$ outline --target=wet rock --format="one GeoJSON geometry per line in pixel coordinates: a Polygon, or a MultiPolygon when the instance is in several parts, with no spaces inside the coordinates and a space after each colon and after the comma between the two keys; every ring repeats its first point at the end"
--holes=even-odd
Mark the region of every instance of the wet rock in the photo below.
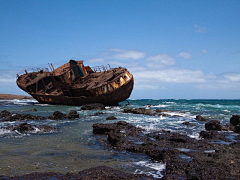
{"type": "Polygon", "coordinates": [[[43,133],[44,132],[49,132],[57,130],[55,129],[57,128],[53,128],[49,126],[43,125],[38,126],[29,124],[27,123],[20,123],[22,124],[8,126],[6,129],[13,131],[17,131],[21,133],[30,133],[38,131],[43,133]]]}
{"type": "Polygon", "coordinates": [[[110,116],[105,119],[107,120],[114,120],[118,119],[114,116],[110,116]]]}
{"type": "Polygon", "coordinates": [[[182,123],[183,125],[192,126],[196,126],[196,124],[193,124],[187,121],[182,123]]]}
{"type": "Polygon", "coordinates": [[[140,108],[134,109],[136,108],[133,108],[129,109],[124,109],[123,112],[126,113],[139,114],[150,115],[154,115],[154,114],[150,109],[140,108]]]}
{"type": "Polygon", "coordinates": [[[72,111],[68,114],[67,118],[70,119],[74,119],[79,118],[79,113],[78,115],[77,111],[72,111]]]}
{"type": "Polygon", "coordinates": [[[77,173],[69,173],[65,174],[50,172],[43,173],[37,172],[19,176],[14,176],[10,178],[11,177],[1,176],[5,179],[19,179],[23,180],[36,179],[57,179],[61,180],[66,179],[64,180],[70,179],[77,180],[75,179],[90,180],[115,180],[119,179],[124,180],[130,180],[128,179],[137,180],[148,180],[155,179],[151,176],[149,176],[142,174],[135,174],[125,173],[121,171],[105,166],[98,166],[100,167],[96,167],[84,170],[77,173]]]}
{"type": "Polygon", "coordinates": [[[3,117],[11,116],[11,113],[9,111],[5,110],[3,110],[0,114],[0,118],[5,118],[3,117]]]}
{"type": "Polygon", "coordinates": [[[91,104],[86,104],[81,107],[81,110],[105,110],[105,105],[104,105],[100,103],[95,103],[91,104]]]}
{"type": "Polygon", "coordinates": [[[49,116],[49,119],[55,120],[66,119],[67,117],[68,116],[59,111],[55,111],[52,116],[49,116]]]}
{"type": "Polygon", "coordinates": [[[205,124],[205,129],[208,130],[214,130],[221,131],[222,129],[222,127],[219,121],[215,120],[212,120],[208,122],[205,124]]]}
{"type": "Polygon", "coordinates": [[[195,119],[199,121],[206,121],[208,120],[200,115],[197,115],[195,119]]]}
{"type": "Polygon", "coordinates": [[[95,116],[96,116],[104,114],[103,112],[97,112],[92,115],[95,116]]]}
{"type": "MultiPolygon", "coordinates": [[[[151,159],[166,163],[166,168],[163,179],[240,179],[240,157],[239,153],[240,149],[240,143],[238,142],[230,144],[220,144],[216,143],[215,138],[227,141],[222,131],[221,133],[215,130],[209,131],[201,131],[200,136],[205,139],[198,140],[191,138],[186,135],[178,133],[174,133],[167,131],[163,131],[148,133],[144,132],[144,130],[136,127],[124,121],[119,121],[118,123],[104,124],[93,124],[93,132],[104,135],[103,138],[105,138],[109,145],[120,150],[125,150],[131,152],[147,154],[151,159]],[[213,142],[215,143],[208,143],[213,142]]],[[[214,126],[221,124],[219,122],[214,124],[214,126]]],[[[212,129],[220,129],[215,127],[212,129]]]]}
{"type": "Polygon", "coordinates": [[[236,125],[240,124],[240,115],[232,115],[231,119],[230,117],[230,123],[234,126],[238,126],[236,125]]]}
{"type": "Polygon", "coordinates": [[[199,133],[199,137],[201,138],[208,139],[216,139],[227,140],[224,135],[219,134],[217,131],[213,130],[210,130],[206,131],[202,131],[199,133]]]}
{"type": "Polygon", "coordinates": [[[42,120],[47,119],[46,117],[36,116],[29,114],[19,114],[15,113],[17,114],[12,114],[9,116],[4,117],[2,121],[17,121],[32,120],[42,120]]]}
{"type": "Polygon", "coordinates": [[[239,123],[236,127],[235,125],[234,132],[236,133],[240,133],[240,125],[239,123]]]}
{"type": "Polygon", "coordinates": [[[235,127],[231,124],[228,124],[222,127],[223,132],[224,131],[234,131],[235,127]]]}

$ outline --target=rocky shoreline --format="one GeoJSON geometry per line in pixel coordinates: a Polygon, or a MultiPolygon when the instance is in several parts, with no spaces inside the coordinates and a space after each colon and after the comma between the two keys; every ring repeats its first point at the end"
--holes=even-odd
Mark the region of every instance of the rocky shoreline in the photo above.
{"type": "MultiPolygon", "coordinates": [[[[240,115],[233,115],[229,121],[229,125],[222,126],[218,120],[209,120],[201,116],[196,116],[196,121],[205,121],[205,130],[199,133],[199,139],[192,138],[181,132],[174,132],[163,130],[151,132],[147,132],[143,129],[132,125],[124,121],[120,121],[113,123],[99,123],[93,124],[93,133],[102,145],[110,149],[116,149],[120,151],[127,151],[135,153],[144,154],[148,155],[153,162],[161,162],[166,164],[166,169],[162,172],[163,178],[168,180],[173,179],[240,179],[240,137],[239,133],[240,119],[240,115]]],[[[0,176],[0,179],[39,179],[43,178],[48,179],[55,177],[58,179],[143,179],[154,179],[153,177],[141,174],[131,174],[103,166],[98,167],[87,169],[78,173],[69,173],[65,174],[57,173],[33,173],[20,176],[8,177],[0,176]]],[[[45,117],[40,117],[27,114],[13,114],[5,110],[0,113],[0,118],[4,121],[19,121],[31,119],[37,120],[50,119],[54,120],[69,119],[75,119],[80,117],[77,111],[72,111],[68,114],[64,114],[56,110],[51,116],[45,117]]],[[[31,132],[38,128],[42,133],[56,131],[56,129],[48,126],[37,126],[28,124],[26,122],[5,128],[12,131],[17,131],[21,133],[31,132]]],[[[170,116],[167,111],[143,109],[145,108],[133,109],[123,109],[123,113],[127,113],[140,114],[152,116],[170,116]]],[[[83,106],[81,110],[94,109],[105,110],[104,106],[92,105],[83,106]]],[[[186,122],[182,124],[190,127],[194,125],[186,122]]],[[[117,118],[112,117],[108,119],[117,121],[117,118]]]]}

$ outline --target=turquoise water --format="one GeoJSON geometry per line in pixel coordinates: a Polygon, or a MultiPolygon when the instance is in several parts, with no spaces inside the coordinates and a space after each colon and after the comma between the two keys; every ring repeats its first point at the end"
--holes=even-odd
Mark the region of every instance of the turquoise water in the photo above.
{"type": "MultiPolygon", "coordinates": [[[[109,107],[101,112],[105,113],[94,117],[95,112],[100,112],[99,110],[81,111],[81,107],[71,106],[64,106],[42,105],[33,100],[0,100],[0,111],[7,110],[13,113],[30,114],[41,116],[47,116],[52,115],[54,111],[60,111],[67,114],[72,110],[77,110],[81,118],[73,120],[63,119],[65,120],[48,120],[38,121],[34,120],[26,121],[28,123],[38,125],[47,125],[58,128],[57,131],[49,133],[37,133],[21,134],[17,132],[11,132],[0,128],[0,174],[9,176],[12,175],[20,175],[33,172],[58,172],[62,173],[73,172],[75,173],[88,168],[104,165],[127,172],[152,174],[157,178],[162,178],[161,171],[165,168],[165,164],[158,162],[152,162],[147,156],[138,154],[120,151],[102,146],[97,140],[99,137],[92,134],[92,125],[95,123],[110,123],[122,120],[143,128],[149,131],[163,129],[185,133],[191,137],[198,138],[200,130],[204,130],[205,122],[199,122],[195,120],[196,115],[201,115],[209,119],[218,119],[223,125],[229,123],[230,117],[234,114],[240,114],[240,100],[175,100],[171,99],[161,100],[144,100],[128,100],[130,104],[126,106],[127,102],[121,102],[119,106],[109,107]],[[139,115],[122,113],[124,108],[144,108],[170,110],[166,113],[173,115],[168,117],[139,115]],[[110,121],[106,121],[107,116],[116,116],[118,120],[110,121]],[[196,126],[186,126],[181,123],[186,121],[196,124],[196,126]],[[37,109],[37,111],[32,111],[32,109],[37,109]]],[[[0,127],[3,128],[13,124],[23,123],[21,122],[0,122],[0,127]]]]}

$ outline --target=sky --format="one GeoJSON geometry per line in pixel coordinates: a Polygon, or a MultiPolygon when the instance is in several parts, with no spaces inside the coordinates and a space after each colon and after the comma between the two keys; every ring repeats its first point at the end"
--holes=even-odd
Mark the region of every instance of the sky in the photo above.
{"type": "Polygon", "coordinates": [[[0,0],[0,93],[27,95],[16,84],[16,74],[26,69],[40,67],[46,68],[50,62],[56,68],[72,59],[77,60],[84,60],[84,64],[92,67],[110,64],[111,67],[126,67],[134,77],[134,88],[130,98],[135,99],[240,99],[240,0],[234,0],[102,0],[0,0]]]}

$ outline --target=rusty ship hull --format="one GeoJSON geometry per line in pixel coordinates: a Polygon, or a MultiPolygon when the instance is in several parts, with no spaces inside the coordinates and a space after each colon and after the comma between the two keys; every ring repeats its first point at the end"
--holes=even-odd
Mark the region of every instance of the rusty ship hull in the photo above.
{"type": "Polygon", "coordinates": [[[134,84],[133,76],[127,69],[122,67],[114,68],[110,68],[110,66],[104,66],[92,68],[83,65],[83,61],[78,61],[70,60],[69,62],[63,65],[56,69],[54,69],[52,65],[50,66],[52,71],[50,71],[47,69],[40,69],[30,72],[26,70],[21,74],[17,74],[17,85],[23,90],[29,94],[40,103],[46,104],[61,105],[69,105],[78,106],[86,104],[95,103],[101,103],[105,105],[118,105],[118,103],[125,100],[130,97],[134,84]]]}

